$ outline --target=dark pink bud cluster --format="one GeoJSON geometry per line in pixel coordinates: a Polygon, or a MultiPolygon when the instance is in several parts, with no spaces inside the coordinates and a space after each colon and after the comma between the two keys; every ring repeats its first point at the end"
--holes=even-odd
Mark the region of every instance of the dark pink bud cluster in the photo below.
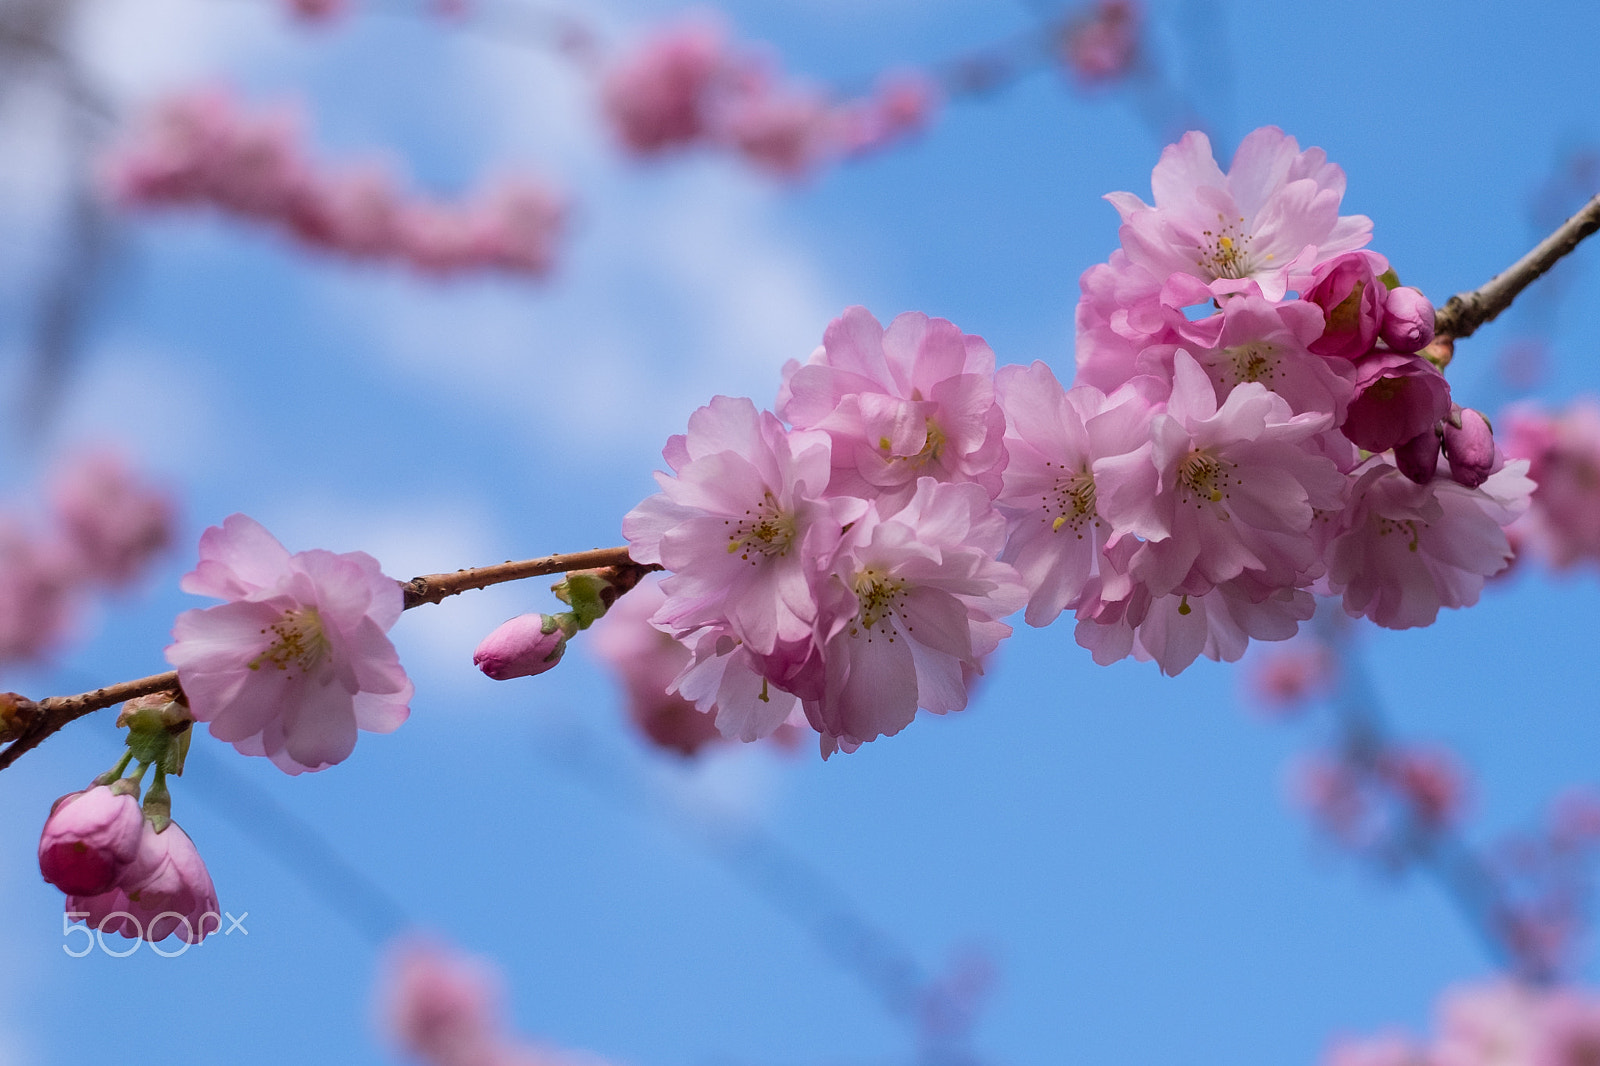
{"type": "Polygon", "coordinates": [[[58,642],[72,621],[77,603],[92,591],[121,589],[135,581],[170,543],[176,518],[170,495],[137,477],[118,454],[103,450],[83,453],[58,467],[49,483],[50,521],[40,530],[29,529],[19,518],[0,516],[0,661],[31,659],[46,653],[58,642]]]}
{"type": "Polygon", "coordinates": [[[1563,410],[1550,413],[1529,405],[1513,407],[1507,416],[1506,455],[1530,462],[1529,474],[1537,484],[1528,513],[1514,528],[1524,544],[1552,566],[1565,567],[1581,562],[1600,563],[1600,404],[1591,398],[1580,398],[1563,410]]]}
{"type": "Polygon", "coordinates": [[[650,156],[694,145],[721,148],[778,177],[801,178],[831,159],[870,153],[922,131],[938,104],[938,93],[929,78],[909,72],[887,76],[870,96],[840,102],[785,78],[756,51],[731,46],[719,26],[693,21],[663,30],[618,58],[605,72],[600,93],[604,112],[622,145],[637,156],[650,156]]]}
{"type": "Polygon", "coordinates": [[[563,199],[544,182],[523,178],[501,180],[461,204],[435,202],[407,194],[385,167],[372,164],[332,173],[319,172],[305,155],[295,117],[287,109],[248,115],[221,90],[202,90],[178,94],[159,103],[103,162],[107,184],[117,200],[128,207],[208,206],[273,227],[313,247],[358,258],[402,262],[431,275],[489,269],[542,277],[551,270],[567,214],[563,199]]]}
{"type": "Polygon", "coordinates": [[[1162,479],[1155,507],[1138,520],[1119,505],[1101,506],[1099,516],[1143,539],[1134,552],[1114,531],[1103,558],[1132,583],[1128,591],[1078,605],[1080,639],[1104,662],[1128,653],[1152,655],[1168,669],[1194,653],[1236,659],[1247,637],[1282,640],[1311,611],[1310,593],[1340,595],[1348,612],[1394,628],[1431,624],[1440,609],[1474,603],[1486,577],[1504,570],[1512,556],[1505,529],[1525,507],[1531,487],[1524,464],[1501,462],[1482,417],[1454,406],[1444,376],[1419,350],[1432,339],[1432,308],[1418,291],[1395,287],[1386,259],[1361,247],[1370,238],[1370,219],[1339,215],[1345,175],[1322,154],[1267,126],[1245,137],[1228,172],[1219,167],[1203,134],[1191,133],[1165,151],[1152,177],[1153,205],[1125,192],[1107,196],[1122,217],[1121,248],[1083,275],[1078,313],[1078,382],[1107,391],[1132,389],[1162,410],[1152,442],[1162,479]]]}

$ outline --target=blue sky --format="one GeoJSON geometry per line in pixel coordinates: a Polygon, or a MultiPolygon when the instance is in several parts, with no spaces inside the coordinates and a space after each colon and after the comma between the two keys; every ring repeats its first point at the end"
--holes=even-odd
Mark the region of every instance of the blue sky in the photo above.
{"type": "MultiPolygon", "coordinates": [[[[581,646],[542,678],[495,685],[470,667],[471,647],[504,617],[550,605],[540,581],[407,613],[393,634],[419,689],[410,723],[392,737],[364,736],[348,764],[294,780],[201,736],[174,810],[204,852],[224,905],[249,927],[176,959],[63,955],[59,895],[36,877],[32,847],[49,802],[113,762],[120,742],[106,713],[69,729],[0,777],[0,1064],[73,1063],[113,1054],[169,1063],[396,1062],[370,1024],[376,914],[284,822],[298,817],[412,921],[502,965],[518,1031],[635,1066],[793,1066],[914,1062],[910,1032],[836,956],[840,900],[928,973],[980,951],[998,975],[972,1039],[983,1063],[1314,1063],[1331,1034],[1424,1023],[1440,988],[1490,971],[1471,933],[1429,883],[1374,877],[1318,842],[1284,796],[1287,768],[1316,730],[1263,724],[1241,702],[1241,669],[1202,663],[1174,680],[1141,663],[1095,668],[1064,626],[1014,635],[967,713],[917,723],[846,758],[733,751],[692,766],[641,749],[622,724],[618,688],[581,646]],[[750,839],[776,841],[785,862],[751,863],[750,839]]],[[[581,193],[578,221],[555,279],[435,282],[303,254],[274,236],[207,217],[155,217],[128,225],[55,432],[0,462],[12,500],[26,500],[41,461],[85,435],[121,440],[183,490],[184,544],[144,590],[102,608],[55,667],[0,679],[35,696],[156,671],[200,529],[244,510],[294,548],[367,549],[397,576],[620,542],[619,517],[650,490],[662,442],[716,392],[771,402],[784,359],[805,357],[844,305],[938,314],[987,339],[1004,362],[1047,361],[1068,377],[1077,275],[1116,245],[1111,189],[1145,194],[1162,143],[1117,93],[1084,98],[1051,71],[947,111],[924,140],[791,188],[699,155],[643,168],[620,159],[595,121],[585,82],[547,56],[411,20],[360,15],[325,33],[296,30],[265,0],[84,0],[82,48],[87,65],[127,107],[165,89],[224,79],[258,102],[304,95],[322,159],[392,152],[427,190],[449,194],[491,167],[526,165],[581,193]]],[[[1151,2],[1160,60],[1190,87],[1225,142],[1269,122],[1326,151],[1349,175],[1345,209],[1375,219],[1374,247],[1436,300],[1489,278],[1531,245],[1526,200],[1570,145],[1594,142],[1600,9],[1588,4],[1151,2]]],[[[1365,652],[1400,733],[1452,744],[1475,773],[1474,835],[1526,824],[1563,785],[1596,780],[1595,575],[1528,572],[1425,631],[1372,634],[1365,652]]],[[[970,0],[816,0],[803,4],[727,3],[738,36],[770,41],[793,72],[852,85],[885,67],[930,62],[1026,28],[1029,6],[970,0]]],[[[14,387],[24,297],[57,187],[46,97],[0,110],[10,158],[0,162],[0,225],[19,261],[0,266],[2,372],[14,387]]],[[[1600,390],[1584,314],[1600,300],[1589,248],[1570,265],[1544,397],[1600,390]]],[[[1521,327],[1515,313],[1460,346],[1451,375],[1461,402],[1499,408],[1493,356],[1521,327]]],[[[675,5],[597,1],[581,9],[616,40],[673,15],[675,5]]]]}

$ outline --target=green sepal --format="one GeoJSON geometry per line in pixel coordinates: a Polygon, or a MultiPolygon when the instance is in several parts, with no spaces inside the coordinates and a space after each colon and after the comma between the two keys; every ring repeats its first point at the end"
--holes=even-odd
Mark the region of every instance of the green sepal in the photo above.
{"type": "Polygon", "coordinates": [[[1388,290],[1393,290],[1400,287],[1401,283],[1397,273],[1391,268],[1379,276],[1379,280],[1383,283],[1388,290]]]}
{"type": "Polygon", "coordinates": [[[551,587],[558,598],[573,608],[571,613],[577,629],[586,629],[607,612],[610,604],[616,597],[616,592],[610,581],[594,571],[576,571],[568,574],[564,580],[551,587]]]}

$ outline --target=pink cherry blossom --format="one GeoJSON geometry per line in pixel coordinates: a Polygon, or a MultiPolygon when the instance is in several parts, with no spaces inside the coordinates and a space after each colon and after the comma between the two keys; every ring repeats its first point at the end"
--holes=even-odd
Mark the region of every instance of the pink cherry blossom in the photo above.
{"type": "Polygon", "coordinates": [[[404,1052],[438,1066],[495,1066],[499,1063],[504,1024],[500,1015],[500,983],[493,967],[431,943],[412,941],[395,946],[386,961],[386,982],[380,993],[380,1021],[404,1052]]]}
{"type": "Polygon", "coordinates": [[[1155,661],[1164,675],[1175,676],[1202,656],[1215,661],[1232,662],[1241,659],[1251,639],[1271,641],[1286,640],[1298,634],[1299,624],[1313,616],[1316,601],[1304,589],[1272,586],[1247,573],[1217,584],[1204,593],[1173,593],[1152,597],[1146,586],[1136,586],[1128,602],[1118,611],[1102,610],[1098,616],[1081,616],[1074,638],[1092,653],[1095,662],[1103,666],[1132,654],[1139,661],[1155,661]]]}
{"type": "Polygon", "coordinates": [[[70,895],[89,896],[109,891],[138,854],[143,828],[143,816],[137,799],[129,793],[115,793],[107,785],[96,785],[84,791],[68,794],[55,802],[41,833],[37,856],[43,878],[70,895]]]}
{"type": "Polygon", "coordinates": [[[183,612],[177,618],[166,656],[176,670],[196,721],[209,723],[211,734],[249,755],[265,755],[289,774],[321,769],[345,760],[355,745],[357,730],[390,733],[406,719],[413,689],[386,634],[404,609],[399,583],[383,575],[376,560],[361,552],[336,554],[319,549],[291,554],[258,523],[243,515],[234,515],[202,534],[198,566],[181,580],[184,591],[229,600],[225,605],[183,612]]]}
{"type": "Polygon", "coordinates": [[[886,329],[863,307],[851,307],[827,326],[822,343],[806,365],[787,365],[777,413],[799,429],[824,429],[833,440],[831,493],[882,499],[890,512],[910,498],[920,477],[976,482],[993,498],[1000,492],[1005,461],[1005,414],[995,401],[995,354],[981,338],[964,334],[948,321],[913,312],[898,315],[886,329]]]}
{"type": "Polygon", "coordinates": [[[1152,175],[1153,207],[1128,192],[1107,195],[1122,217],[1121,240],[1130,262],[1161,280],[1181,273],[1199,278],[1220,295],[1237,291],[1240,278],[1256,281],[1266,299],[1277,301],[1320,263],[1367,244],[1372,224],[1365,216],[1338,216],[1346,179],[1341,169],[1328,163],[1321,149],[1300,150],[1296,141],[1275,127],[1262,127],[1245,136],[1226,175],[1216,166],[1207,135],[1193,131],[1165,150],[1152,175]]]}
{"type": "Polygon", "coordinates": [[[859,517],[867,505],[861,500],[822,497],[831,476],[830,439],[824,432],[787,431],[770,412],[758,412],[750,400],[717,397],[691,415],[687,434],[670,439],[664,454],[674,473],[656,475],[662,491],[644,500],[624,518],[622,527],[635,561],[660,564],[672,573],[662,584],[669,599],[653,621],[680,635],[703,625],[726,626],[755,654],[793,663],[810,655],[818,609],[815,589],[839,545],[845,526],[859,517]]]}
{"type": "Polygon", "coordinates": [[[1176,354],[1173,392],[1166,409],[1152,423],[1153,458],[1160,476],[1160,492],[1148,501],[1107,501],[1105,512],[1112,521],[1148,530],[1149,539],[1133,562],[1134,573],[1158,597],[1174,591],[1201,595],[1212,586],[1249,572],[1255,580],[1286,588],[1304,584],[1318,560],[1309,532],[1315,509],[1336,509],[1342,504],[1345,481],[1336,464],[1307,445],[1331,423],[1329,414],[1293,414],[1286,401],[1255,381],[1237,385],[1219,407],[1211,381],[1192,357],[1181,351],[1176,354]]]}
{"type": "Polygon", "coordinates": [[[1092,582],[1096,595],[1115,599],[1127,594],[1126,579],[1103,555],[1114,529],[1099,513],[1100,493],[1145,498],[1155,495],[1159,475],[1151,459],[1150,406],[1137,392],[1125,388],[1110,398],[1090,385],[1064,390],[1046,364],[1037,362],[1028,367],[1008,366],[997,372],[996,389],[1008,423],[1006,445],[1009,458],[997,507],[1008,519],[1008,536],[1002,559],[1015,567],[1030,592],[1025,618],[1030,626],[1048,625],[1065,609],[1075,609],[1092,582]],[[1102,584],[1112,578],[1112,589],[1102,584]]]}
{"type": "Polygon", "coordinates": [[[815,650],[799,661],[774,668],[771,656],[757,657],[726,628],[704,627],[682,638],[691,656],[671,687],[699,711],[714,718],[715,727],[723,737],[749,742],[772,736],[785,743],[807,727],[798,696],[777,686],[815,686],[815,682],[802,673],[807,670],[814,674],[820,661],[815,650]]]}
{"type": "Polygon", "coordinates": [[[1345,611],[1393,629],[1432,624],[1441,608],[1475,604],[1485,579],[1504,569],[1513,557],[1504,528],[1526,509],[1533,484],[1526,475],[1526,460],[1511,461],[1474,490],[1442,477],[1420,486],[1375,456],[1360,473],[1336,534],[1326,552],[1328,589],[1344,598],[1345,611]]]}
{"type": "Polygon", "coordinates": [[[31,660],[47,654],[59,642],[70,625],[76,584],[74,577],[77,567],[72,549],[60,539],[40,539],[7,516],[0,516],[0,662],[31,660]]]}
{"type": "Polygon", "coordinates": [[[287,108],[248,114],[222,90],[203,90],[161,100],[104,160],[102,170],[113,197],[127,207],[210,206],[287,232],[311,246],[356,257],[396,260],[433,274],[488,268],[542,277],[551,267],[567,214],[563,199],[547,184],[531,179],[506,179],[459,203],[443,203],[407,195],[383,166],[367,162],[344,172],[323,173],[307,158],[296,114],[287,108]]]}
{"type": "Polygon", "coordinates": [[[1120,248],[1113,251],[1108,262],[1089,267],[1080,277],[1080,297],[1075,316],[1076,327],[1075,356],[1078,370],[1073,384],[1089,384],[1109,393],[1136,375],[1136,359],[1146,348],[1159,343],[1180,344],[1183,340],[1163,303],[1163,280],[1130,260],[1127,253],[1120,248]]]}
{"type": "Polygon", "coordinates": [[[175,522],[174,505],[169,495],[137,478],[118,454],[107,450],[82,455],[58,472],[50,487],[51,502],[55,520],[80,575],[111,585],[124,585],[137,578],[152,558],[170,546],[175,522]]]}
{"type": "MultiPolygon", "coordinates": [[[[1282,397],[1295,413],[1327,413],[1339,424],[1354,393],[1355,367],[1348,360],[1315,354],[1314,346],[1323,329],[1322,317],[1314,306],[1301,301],[1271,303],[1255,292],[1245,292],[1228,299],[1219,314],[1177,331],[1188,336],[1181,346],[1205,369],[1215,387],[1219,403],[1239,384],[1256,382],[1282,397]],[[1209,336],[1201,341],[1201,325],[1209,336]]],[[[1177,345],[1154,345],[1143,350],[1137,364],[1142,370],[1171,379],[1177,345]]]]}
{"type": "Polygon", "coordinates": [[[834,116],[826,100],[817,93],[794,87],[765,86],[758,90],[741,93],[726,104],[719,118],[718,136],[750,163],[777,176],[792,179],[804,178],[833,148],[834,116]]]}
{"type": "Polygon", "coordinates": [[[713,24],[692,22],[665,28],[621,56],[604,73],[600,92],[605,113],[622,145],[638,155],[649,156],[696,141],[705,135],[710,92],[721,69],[728,61],[722,31],[713,24]]]}
{"type": "Polygon", "coordinates": [[[1254,654],[1250,662],[1249,691],[1268,713],[1274,715],[1288,715],[1301,708],[1304,704],[1327,690],[1337,669],[1335,658],[1328,648],[1319,642],[1309,640],[1269,652],[1254,654]]]}
{"type": "Polygon", "coordinates": [[[1060,57],[1081,85],[1090,86],[1113,82],[1130,74],[1139,58],[1140,39],[1143,29],[1143,13],[1135,0],[1096,0],[1081,17],[1074,19],[1061,37],[1060,57]]]}
{"type": "Polygon", "coordinates": [[[173,935],[193,945],[218,930],[221,921],[215,889],[205,865],[191,839],[175,821],[158,832],[150,821],[143,821],[135,860],[125,867],[112,888],[100,894],[69,895],[66,905],[67,914],[82,916],[96,931],[117,933],[129,939],[145,939],[155,943],[173,935]]]}
{"type": "Polygon", "coordinates": [[[875,737],[897,733],[911,721],[918,707],[940,714],[966,707],[969,676],[982,673],[982,662],[1012,630],[999,620],[1023,605],[1028,592],[1012,568],[995,560],[1004,544],[1005,524],[981,487],[970,483],[943,483],[924,477],[903,509],[885,517],[875,506],[851,529],[849,546],[836,563],[838,586],[850,593],[849,605],[832,628],[822,648],[823,680],[821,695],[805,701],[805,714],[821,735],[824,755],[840,749],[850,751],[875,737]]]}
{"type": "Polygon", "coordinates": [[[1600,403],[1585,396],[1564,410],[1550,415],[1528,405],[1513,407],[1505,421],[1507,433],[1504,447],[1506,455],[1530,461],[1529,476],[1537,485],[1529,512],[1515,527],[1535,553],[1554,567],[1567,567],[1583,560],[1600,562],[1600,403]]]}

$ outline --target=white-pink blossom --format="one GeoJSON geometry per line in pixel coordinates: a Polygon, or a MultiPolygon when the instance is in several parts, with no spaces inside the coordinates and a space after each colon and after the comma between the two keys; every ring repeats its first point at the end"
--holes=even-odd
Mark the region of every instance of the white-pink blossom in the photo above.
{"type": "Polygon", "coordinates": [[[1114,522],[1143,530],[1148,541],[1133,562],[1134,574],[1158,597],[1174,591],[1201,595],[1215,585],[1245,574],[1272,587],[1289,588],[1305,584],[1319,561],[1309,532],[1315,509],[1338,509],[1346,483],[1336,464],[1313,448],[1313,438],[1330,426],[1331,416],[1317,413],[1294,414],[1285,400],[1255,381],[1237,385],[1219,406],[1210,378],[1186,352],[1176,353],[1173,392],[1164,412],[1157,414],[1152,425],[1153,457],[1161,478],[1159,494],[1147,501],[1107,501],[1103,512],[1114,522]]]}
{"type": "Polygon", "coordinates": [[[147,564],[171,543],[176,511],[169,494],[137,477],[118,453],[103,449],[78,456],[59,470],[50,485],[52,510],[64,542],[80,575],[112,586],[123,585],[138,577],[147,564]]]}
{"type": "Polygon", "coordinates": [[[1008,518],[1008,536],[1002,560],[1014,566],[1030,591],[1025,619],[1032,626],[1048,625],[1065,609],[1075,609],[1085,590],[1094,587],[1096,595],[1115,599],[1127,595],[1126,577],[1105,559],[1104,550],[1116,531],[1101,515],[1099,496],[1153,498],[1159,477],[1151,456],[1151,405],[1129,388],[1110,397],[1089,385],[1064,390],[1045,363],[1029,365],[1002,367],[995,378],[999,401],[1006,414],[1008,462],[996,507],[1008,518]],[[1109,577],[1113,588],[1103,587],[1109,577]]]}
{"type": "MultiPolygon", "coordinates": [[[[672,437],[663,453],[674,473],[656,475],[662,491],[639,503],[622,522],[635,561],[660,564],[672,573],[662,584],[668,600],[653,620],[679,634],[704,626],[726,626],[752,653],[796,665],[810,654],[818,612],[816,588],[839,545],[845,526],[863,514],[865,502],[843,497],[823,498],[831,475],[830,440],[825,432],[787,431],[771,412],[758,412],[750,400],[718,396],[691,415],[687,434],[672,437]]],[[[775,678],[784,670],[768,667],[775,678]]]]}
{"type": "Polygon", "coordinates": [[[969,678],[982,672],[982,662],[1012,630],[1000,620],[1024,604],[1028,592],[1013,568],[996,560],[1004,544],[1005,522],[980,486],[969,483],[942,483],[924,476],[903,509],[885,516],[875,506],[851,530],[848,549],[841,553],[835,569],[838,586],[848,593],[844,610],[836,615],[822,649],[823,682],[820,697],[805,699],[806,716],[822,735],[823,753],[852,749],[879,736],[896,734],[912,720],[918,707],[940,714],[966,707],[969,678]]]}
{"type": "Polygon", "coordinates": [[[914,312],[898,315],[886,329],[864,307],[850,307],[827,327],[822,344],[805,365],[787,365],[777,413],[798,428],[825,430],[833,440],[831,493],[883,499],[889,511],[907,501],[922,477],[978,483],[992,499],[1000,491],[1005,459],[1005,416],[995,400],[995,354],[980,337],[965,334],[949,321],[914,312]]]}
{"type": "Polygon", "coordinates": [[[318,549],[291,554],[255,520],[235,514],[202,534],[198,566],[181,581],[184,591],[229,600],[224,605],[180,613],[166,655],[175,668],[195,719],[209,724],[211,734],[249,755],[265,755],[291,775],[341,762],[353,749],[358,729],[389,733],[406,720],[413,688],[386,634],[404,609],[400,585],[382,573],[375,559],[362,552],[338,554],[318,549]]]}
{"type": "Polygon", "coordinates": [[[1485,580],[1507,567],[1513,555],[1504,529],[1526,510],[1534,486],[1526,475],[1526,460],[1510,461],[1476,488],[1468,488],[1444,476],[1419,485],[1377,456],[1361,470],[1334,537],[1326,550],[1328,590],[1343,597],[1345,611],[1393,629],[1433,624],[1439,610],[1475,604],[1485,580]]]}
{"type": "Polygon", "coordinates": [[[1345,186],[1345,174],[1316,147],[1301,151],[1296,140],[1270,125],[1251,132],[1241,143],[1226,175],[1214,160],[1209,139],[1201,132],[1188,132],[1177,144],[1167,147],[1152,174],[1153,206],[1124,191],[1106,196],[1122,217],[1121,240],[1130,262],[1160,279],[1183,273],[1203,280],[1218,296],[1238,291],[1240,279],[1255,280],[1268,300],[1282,300],[1289,287],[1323,261],[1367,244],[1372,222],[1364,216],[1340,216],[1338,212],[1345,186]]]}

